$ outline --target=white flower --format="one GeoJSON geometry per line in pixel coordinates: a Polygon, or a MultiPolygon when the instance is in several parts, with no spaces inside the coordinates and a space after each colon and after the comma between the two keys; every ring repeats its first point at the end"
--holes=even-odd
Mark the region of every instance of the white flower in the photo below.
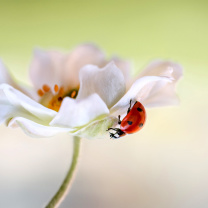
{"type": "Polygon", "coordinates": [[[182,68],[177,64],[170,61],[154,61],[135,79],[130,79],[130,66],[128,62],[115,58],[107,62],[104,53],[94,46],[90,44],[85,44],[77,47],[71,53],[66,54],[56,51],[49,51],[35,50],[33,59],[29,71],[31,80],[34,86],[34,90],[30,91],[17,84],[11,77],[1,61],[0,64],[0,123],[4,122],[10,127],[21,127],[28,135],[39,137],[45,137],[52,136],[60,132],[67,132],[71,134],[89,138],[106,136],[108,128],[116,126],[118,121],[118,115],[125,116],[129,103],[130,99],[141,102],[146,107],[152,107],[176,104],[178,103],[178,99],[175,93],[175,84],[182,75],[182,68]]]}

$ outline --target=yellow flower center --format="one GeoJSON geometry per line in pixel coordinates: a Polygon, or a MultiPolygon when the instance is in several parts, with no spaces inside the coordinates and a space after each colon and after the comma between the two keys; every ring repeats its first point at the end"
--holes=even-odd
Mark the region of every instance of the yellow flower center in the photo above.
{"type": "Polygon", "coordinates": [[[51,89],[48,85],[44,84],[41,89],[38,90],[37,93],[41,98],[40,103],[49,108],[58,112],[60,108],[62,102],[65,96],[66,98],[67,96],[72,98],[76,98],[76,97],[78,93],[79,87],[78,87],[75,89],[67,89],[67,91],[64,87],[60,87],[56,84],[55,86],[54,84],[54,90],[55,94],[53,93],[51,89]]]}

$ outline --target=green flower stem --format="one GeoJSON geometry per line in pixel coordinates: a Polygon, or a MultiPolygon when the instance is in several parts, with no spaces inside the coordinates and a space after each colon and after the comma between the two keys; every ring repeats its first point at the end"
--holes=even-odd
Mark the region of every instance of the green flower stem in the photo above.
{"type": "Polygon", "coordinates": [[[47,208],[55,208],[59,206],[66,196],[71,186],[73,177],[74,174],[77,166],[78,158],[80,150],[80,144],[81,138],[76,136],[73,139],[74,144],[73,145],[73,156],[71,166],[62,184],[57,192],[53,197],[46,207],[47,208]]]}

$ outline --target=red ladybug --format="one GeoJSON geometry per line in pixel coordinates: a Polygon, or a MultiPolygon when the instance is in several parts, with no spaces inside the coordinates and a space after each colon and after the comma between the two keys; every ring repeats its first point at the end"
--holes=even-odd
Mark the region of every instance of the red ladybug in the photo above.
{"type": "Polygon", "coordinates": [[[110,128],[106,131],[113,130],[116,132],[114,133],[108,132],[110,133],[110,137],[114,139],[117,139],[127,134],[131,134],[136,132],[140,130],[144,125],[146,118],[146,112],[144,106],[139,102],[137,100],[131,109],[131,99],[130,101],[130,105],[127,111],[127,115],[126,115],[121,122],[120,118],[120,114],[118,117],[118,124],[120,124],[120,128],[110,128]]]}

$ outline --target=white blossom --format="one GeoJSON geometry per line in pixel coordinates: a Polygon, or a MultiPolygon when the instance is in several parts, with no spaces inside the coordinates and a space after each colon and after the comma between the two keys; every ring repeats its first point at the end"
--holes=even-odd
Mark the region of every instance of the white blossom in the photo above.
{"type": "Polygon", "coordinates": [[[118,120],[118,115],[125,116],[130,100],[141,102],[145,108],[163,106],[178,104],[178,98],[175,92],[175,85],[182,75],[182,69],[179,64],[169,61],[158,60],[149,64],[139,76],[135,78],[131,78],[130,73],[130,66],[129,62],[115,58],[107,61],[104,53],[95,46],[91,44],[83,44],[74,49],[71,53],[66,54],[56,51],[44,51],[36,48],[30,67],[29,72],[32,83],[34,87],[32,92],[22,87],[12,79],[9,73],[0,60],[0,123],[4,123],[10,127],[21,127],[28,135],[36,137],[45,137],[52,136],[60,132],[67,132],[72,135],[76,135],[88,138],[106,137],[106,130],[111,127],[116,127],[118,120]]]}

